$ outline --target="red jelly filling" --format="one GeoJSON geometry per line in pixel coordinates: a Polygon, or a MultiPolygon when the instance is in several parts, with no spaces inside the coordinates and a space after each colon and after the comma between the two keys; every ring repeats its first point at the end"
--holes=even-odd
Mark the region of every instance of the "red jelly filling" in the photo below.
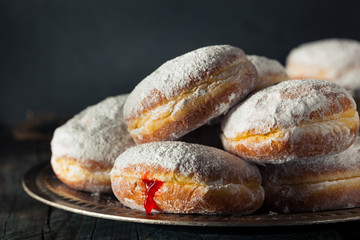
{"type": "Polygon", "coordinates": [[[154,180],[142,179],[142,180],[145,185],[145,196],[144,207],[146,211],[146,213],[150,214],[153,208],[154,209],[160,211],[159,207],[156,204],[153,199],[153,198],[155,194],[161,186],[162,186],[163,182],[158,180],[154,180]]]}

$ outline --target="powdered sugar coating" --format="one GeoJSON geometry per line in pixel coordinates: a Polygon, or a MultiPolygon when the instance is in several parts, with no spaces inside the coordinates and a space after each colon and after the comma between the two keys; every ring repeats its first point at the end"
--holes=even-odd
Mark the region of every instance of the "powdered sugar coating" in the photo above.
{"type": "Polygon", "coordinates": [[[249,181],[249,179],[260,183],[261,177],[257,167],[233,155],[219,149],[202,145],[188,143],[177,141],[166,141],[164,142],[156,142],[148,143],[136,146],[127,150],[118,157],[111,172],[111,175],[121,175],[122,170],[131,166],[143,165],[156,168],[157,166],[167,169],[168,171],[177,173],[185,177],[191,178],[199,184],[206,184],[219,185],[232,183],[241,183],[245,180],[249,181]]]}
{"type": "Polygon", "coordinates": [[[262,56],[252,55],[247,55],[248,60],[249,60],[253,63],[256,68],[258,72],[259,77],[260,77],[267,74],[285,74],[286,76],[286,71],[284,66],[279,62],[276,60],[267,58],[262,56]]]}
{"type": "Polygon", "coordinates": [[[224,135],[228,138],[236,138],[240,133],[265,134],[274,129],[282,128],[289,129],[294,127],[301,122],[309,121],[315,118],[320,118],[334,114],[336,116],[344,112],[348,106],[344,105],[342,101],[345,99],[350,102],[351,106],[356,109],[356,104],[348,92],[343,88],[337,84],[326,81],[311,79],[306,80],[296,80],[286,81],[262,90],[256,93],[232,109],[222,121],[222,128],[224,135]],[[334,96],[334,102],[328,100],[329,96],[334,96]]]}
{"type": "Polygon", "coordinates": [[[359,200],[360,192],[359,186],[360,180],[360,140],[358,137],[353,145],[346,150],[338,154],[329,156],[323,156],[311,158],[299,159],[279,165],[268,165],[261,167],[261,171],[264,182],[264,188],[266,192],[266,205],[272,210],[284,212],[315,211],[331,209],[349,208],[359,206],[360,202],[359,200]]]}
{"type": "Polygon", "coordinates": [[[268,165],[262,169],[264,169],[263,173],[268,184],[275,184],[279,185],[292,183],[307,182],[309,177],[319,177],[324,174],[328,174],[329,178],[322,179],[322,181],[331,180],[336,180],[340,177],[335,173],[337,172],[341,174],[341,178],[346,178],[353,177],[350,174],[357,169],[360,169],[360,138],[358,137],[354,143],[346,150],[338,154],[327,156],[321,156],[294,160],[280,165],[268,165]]]}
{"type": "Polygon", "coordinates": [[[288,56],[286,65],[290,76],[298,76],[302,75],[311,77],[315,77],[319,74],[323,75],[324,80],[334,80],[341,75],[344,70],[347,70],[360,65],[360,42],[348,39],[326,39],[322,40],[316,41],[303,44],[292,50],[288,56]],[[304,69],[298,71],[296,66],[304,66],[304,69]],[[306,72],[302,72],[306,70],[306,72]]]}
{"type": "Polygon", "coordinates": [[[173,99],[181,91],[188,89],[202,81],[206,81],[208,77],[217,72],[222,67],[229,65],[233,65],[247,61],[244,53],[241,49],[227,45],[216,45],[197,49],[168,61],[162,65],[155,71],[140,82],[131,93],[124,107],[124,115],[125,119],[132,117],[138,117],[144,110],[153,108],[158,105],[160,100],[164,101],[173,99]]]}
{"type": "Polygon", "coordinates": [[[308,79],[310,80],[296,80],[286,81],[258,92],[253,95],[233,109],[222,121],[223,134],[221,136],[224,148],[229,151],[247,160],[261,164],[268,163],[278,164],[299,158],[336,154],[348,148],[355,140],[358,134],[359,118],[354,100],[345,89],[338,85],[329,81],[308,79]]]}
{"type": "Polygon", "coordinates": [[[84,110],[75,116],[62,126],[56,129],[51,143],[52,157],[54,158],[63,157],[74,158],[80,161],[93,160],[102,162],[106,165],[110,164],[112,165],[118,155],[130,146],[136,145],[127,131],[127,127],[123,119],[123,106],[128,96],[127,94],[114,97],[109,97],[95,105],[89,107],[84,110]]]}

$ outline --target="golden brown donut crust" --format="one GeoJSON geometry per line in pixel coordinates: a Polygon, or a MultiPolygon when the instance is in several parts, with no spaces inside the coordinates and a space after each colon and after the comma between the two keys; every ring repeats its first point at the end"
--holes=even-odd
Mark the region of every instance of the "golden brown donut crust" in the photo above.
{"type": "Polygon", "coordinates": [[[299,159],[281,164],[261,166],[260,169],[263,179],[263,185],[266,193],[265,204],[268,208],[274,211],[287,212],[319,211],[324,210],[355,207],[360,205],[360,163],[359,159],[360,143],[359,137],[350,148],[338,154],[330,156],[324,156],[305,159],[299,159]]]}
{"type": "Polygon", "coordinates": [[[288,155],[294,155],[298,158],[302,158],[320,155],[333,152],[337,147],[340,142],[344,144],[343,136],[346,136],[347,144],[343,146],[343,149],[347,149],[355,140],[358,135],[359,123],[354,110],[350,110],[348,113],[354,117],[328,121],[324,120],[314,124],[305,123],[298,126],[297,127],[298,134],[296,136],[296,141],[292,141],[289,136],[292,134],[293,129],[282,129],[266,135],[258,135],[250,136],[245,139],[235,140],[225,138],[223,134],[221,136],[224,147],[227,151],[234,153],[238,153],[241,157],[259,162],[263,160],[266,161],[270,158],[276,160],[288,155]],[[322,128],[333,129],[331,132],[322,133],[322,128]],[[271,141],[263,141],[266,139],[271,139],[271,141]]]}
{"type": "Polygon", "coordinates": [[[74,158],[63,157],[57,158],[52,157],[51,162],[52,168],[55,174],[63,183],[72,188],[76,190],[91,192],[105,192],[110,193],[111,189],[110,172],[112,168],[112,164],[102,164],[98,161],[90,160],[80,161],[74,158]]]}
{"type": "Polygon", "coordinates": [[[273,211],[284,212],[300,212],[317,211],[335,209],[350,208],[360,206],[360,177],[343,179],[336,181],[332,181],[328,183],[324,182],[303,184],[294,185],[272,186],[266,185],[264,188],[266,193],[265,202],[265,206],[273,211]]]}
{"type": "MultiPolygon", "coordinates": [[[[150,176],[146,176],[150,179],[159,179],[164,178],[160,175],[174,175],[171,177],[178,181],[164,181],[160,189],[155,193],[154,198],[155,203],[163,212],[174,213],[200,213],[211,214],[242,213],[244,214],[252,212],[261,207],[263,203],[263,198],[260,186],[259,179],[252,179],[253,182],[240,183],[236,186],[222,187],[209,189],[207,186],[194,183],[184,178],[180,175],[171,173],[163,169],[159,168],[154,169],[146,167],[148,173],[157,173],[150,176]]],[[[133,202],[130,203],[131,207],[141,210],[145,209],[143,206],[145,198],[145,186],[141,178],[129,177],[134,173],[134,169],[128,169],[128,172],[123,172],[124,176],[112,176],[113,192],[118,199],[126,203],[130,198],[133,202]]]]}
{"type": "Polygon", "coordinates": [[[226,152],[215,148],[181,142],[157,142],[140,145],[128,150],[119,156],[110,175],[114,194],[124,205],[134,209],[144,210],[145,192],[145,184],[143,180],[159,181],[163,184],[155,193],[153,199],[160,211],[171,213],[191,213],[220,214],[235,213],[244,214],[253,212],[261,207],[264,199],[263,190],[261,186],[261,177],[256,166],[248,163],[226,152]],[[134,158],[129,159],[130,155],[134,158]]]}
{"type": "MultiPolygon", "coordinates": [[[[162,126],[151,132],[147,133],[141,133],[131,134],[135,142],[140,143],[150,142],[162,140],[168,140],[170,134],[170,139],[178,138],[178,136],[182,136],[184,132],[190,131],[198,126],[200,122],[206,122],[210,120],[209,116],[209,112],[215,112],[220,101],[225,104],[229,104],[229,97],[233,93],[237,91],[241,91],[244,86],[243,84],[239,84],[239,82],[231,82],[227,83],[221,84],[211,87],[212,94],[206,96],[202,99],[195,100],[182,110],[181,114],[174,119],[168,121],[164,121],[162,126]]],[[[246,82],[250,82],[253,77],[253,72],[245,70],[243,76],[245,78],[250,79],[246,82]]]]}
{"type": "MultiPolygon", "coordinates": [[[[309,105],[300,101],[305,98],[309,91],[309,85],[313,88],[315,92],[328,88],[327,84],[333,84],[325,81],[299,80],[295,80],[281,83],[268,89],[275,88],[270,94],[266,94],[266,89],[253,95],[250,99],[245,101],[244,104],[235,109],[226,116],[222,123],[223,133],[221,137],[225,149],[247,160],[263,163],[271,162],[276,163],[284,162],[293,159],[323,155],[336,154],[348,148],[355,140],[358,135],[359,123],[359,119],[355,103],[351,96],[344,90],[339,92],[339,88],[334,92],[327,90],[321,93],[320,97],[322,101],[317,100],[319,106],[310,111],[305,108],[309,105]],[[299,105],[305,109],[304,111],[292,112],[291,104],[300,109],[299,105]],[[275,104],[271,100],[273,95],[280,96],[275,104]],[[275,110],[266,115],[267,108],[275,110]],[[245,120],[249,122],[248,127],[241,127],[246,125],[245,120]],[[313,81],[307,86],[306,81],[313,81]],[[296,100],[301,104],[294,104],[296,100]],[[244,117],[243,112],[248,115],[244,117]],[[257,115],[258,112],[263,115],[257,115]],[[301,82],[305,83],[304,87],[301,82]]],[[[312,98],[312,94],[308,97],[312,98]]]]}
{"type": "Polygon", "coordinates": [[[160,73],[170,67],[166,65],[173,65],[179,64],[178,69],[182,66],[175,59],[173,64],[167,63],[141,82],[130,95],[130,100],[126,103],[124,113],[125,120],[128,125],[129,132],[137,143],[143,143],[157,141],[174,140],[197,128],[226,111],[234,104],[248,94],[255,86],[257,79],[257,73],[255,67],[247,60],[245,54],[239,49],[235,48],[236,52],[223,55],[221,60],[217,60],[214,64],[210,64],[205,68],[198,67],[199,69],[194,66],[194,74],[190,73],[185,74],[179,79],[163,80],[173,82],[173,86],[169,86],[167,90],[162,91],[155,85],[152,90],[144,94],[141,90],[149,85],[147,82],[156,82],[160,73]],[[137,104],[132,104],[133,98],[137,100],[137,104]],[[136,99],[144,95],[146,95],[140,100],[136,99]],[[177,81],[183,84],[176,84],[177,81]],[[171,92],[166,94],[167,91],[171,92]]]}

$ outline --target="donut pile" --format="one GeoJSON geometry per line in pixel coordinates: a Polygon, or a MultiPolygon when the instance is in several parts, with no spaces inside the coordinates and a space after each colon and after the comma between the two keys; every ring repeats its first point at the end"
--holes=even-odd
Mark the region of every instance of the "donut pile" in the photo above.
{"type": "MultiPolygon", "coordinates": [[[[289,55],[286,68],[277,61],[256,55],[247,56],[240,48],[227,45],[216,45],[201,48],[169,60],[140,82],[130,94],[109,98],[84,110],[55,131],[51,144],[52,150],[51,164],[56,175],[63,183],[77,190],[92,192],[112,192],[121,203],[130,208],[148,212],[215,214],[250,214],[262,208],[273,211],[287,212],[316,211],[360,206],[360,158],[359,119],[354,99],[348,90],[333,80],[310,75],[313,71],[303,67],[302,79],[293,80],[290,63],[296,63],[293,52],[289,55]]],[[[348,69],[356,69],[360,56],[351,51],[352,63],[347,64],[348,69]]],[[[319,55],[328,47],[310,47],[319,55]]],[[[351,43],[356,41],[328,40],[351,43]]],[[[311,66],[317,65],[311,57],[311,66]]],[[[337,80],[341,74],[333,74],[337,80]]],[[[345,52],[340,58],[346,58],[345,52]]]]}

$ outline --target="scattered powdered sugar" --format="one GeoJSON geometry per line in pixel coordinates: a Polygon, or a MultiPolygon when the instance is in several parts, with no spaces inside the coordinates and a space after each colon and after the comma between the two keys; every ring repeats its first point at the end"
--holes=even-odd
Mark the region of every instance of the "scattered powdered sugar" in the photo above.
{"type": "Polygon", "coordinates": [[[122,153],[117,159],[111,172],[111,175],[121,175],[121,170],[131,166],[144,165],[151,167],[161,167],[167,169],[172,172],[176,172],[186,177],[190,177],[201,183],[217,185],[225,184],[225,181],[229,178],[235,178],[236,183],[242,183],[244,179],[261,179],[257,167],[233,155],[219,149],[202,145],[188,143],[177,141],[165,141],[163,142],[155,142],[143,144],[131,148],[122,153]],[[220,176],[215,179],[214,176],[220,176]],[[213,178],[212,182],[208,181],[213,178]]]}
{"type": "Polygon", "coordinates": [[[130,135],[127,131],[127,127],[123,119],[123,106],[128,95],[121,95],[114,97],[109,97],[97,104],[87,108],[75,116],[62,126],[56,129],[51,144],[52,153],[53,157],[64,157],[75,158],[81,161],[87,160],[104,161],[108,163],[113,163],[119,154],[129,147],[135,145],[130,135]]]}
{"type": "Polygon", "coordinates": [[[310,121],[313,116],[317,116],[320,118],[331,115],[338,116],[345,110],[341,102],[348,98],[355,109],[356,104],[348,92],[340,86],[334,83],[326,81],[311,79],[307,80],[293,80],[282,82],[278,84],[264,89],[254,94],[231,110],[225,117],[222,122],[222,129],[226,138],[234,138],[241,134],[249,133],[254,134],[265,134],[274,129],[281,128],[289,129],[304,121],[310,121]]]}
{"type": "Polygon", "coordinates": [[[276,60],[267,58],[262,56],[252,55],[248,55],[247,58],[253,63],[257,70],[259,77],[266,75],[270,73],[275,74],[286,74],[286,72],[285,68],[281,63],[276,60]]]}
{"type": "MultiPolygon", "coordinates": [[[[319,72],[321,69],[325,69],[329,72],[326,73],[326,79],[334,79],[345,69],[360,65],[360,42],[354,40],[346,39],[324,39],[326,40],[321,40],[303,44],[292,50],[289,55],[287,59],[287,66],[294,65],[308,66],[309,71],[313,71],[310,69],[317,68],[319,72]]],[[[309,74],[304,73],[306,77],[309,74]]]]}
{"type": "Polygon", "coordinates": [[[227,45],[215,45],[201,48],[182,55],[166,62],[151,74],[141,81],[130,94],[124,106],[124,114],[125,120],[131,116],[137,117],[146,109],[154,107],[161,101],[171,100],[178,94],[185,89],[189,89],[197,84],[201,81],[207,81],[210,76],[215,73],[223,67],[229,65],[233,65],[247,61],[244,53],[241,49],[227,45]]]}

